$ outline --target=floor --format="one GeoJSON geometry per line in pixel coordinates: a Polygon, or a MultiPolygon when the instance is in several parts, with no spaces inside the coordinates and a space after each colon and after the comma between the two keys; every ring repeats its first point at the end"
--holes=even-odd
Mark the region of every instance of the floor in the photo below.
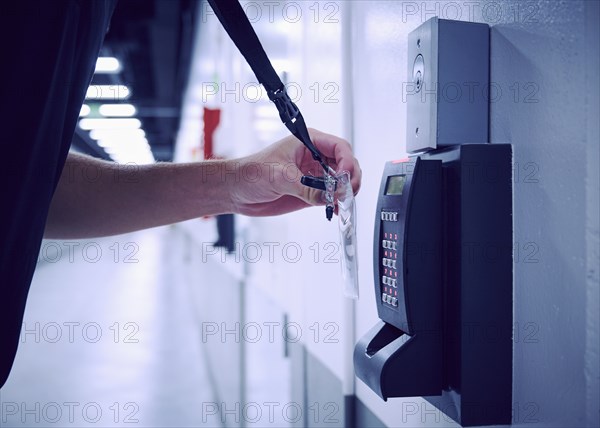
{"type": "Polygon", "coordinates": [[[207,419],[206,411],[214,401],[205,364],[188,288],[183,279],[181,269],[173,269],[174,257],[165,242],[169,233],[168,227],[116,237],[83,242],[44,241],[27,306],[19,350],[9,380],[0,392],[2,411],[0,427],[42,426],[69,427],[101,426],[106,427],[128,426],[149,427],[220,425],[217,418],[207,419]]]}

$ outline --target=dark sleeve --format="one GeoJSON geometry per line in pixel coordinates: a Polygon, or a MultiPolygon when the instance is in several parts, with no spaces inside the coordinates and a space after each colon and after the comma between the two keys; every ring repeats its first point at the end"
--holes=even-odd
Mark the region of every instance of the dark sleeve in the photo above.
{"type": "Polygon", "coordinates": [[[0,83],[0,140],[2,159],[0,170],[0,303],[0,387],[5,383],[16,353],[27,295],[38,255],[50,203],[65,161],[85,94],[93,73],[96,59],[107,29],[116,0],[14,0],[0,2],[0,83]]]}

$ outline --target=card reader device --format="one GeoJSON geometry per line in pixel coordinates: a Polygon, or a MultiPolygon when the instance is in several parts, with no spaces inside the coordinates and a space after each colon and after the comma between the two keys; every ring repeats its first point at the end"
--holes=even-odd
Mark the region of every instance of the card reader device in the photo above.
{"type": "Polygon", "coordinates": [[[356,374],[385,400],[389,397],[423,395],[440,395],[442,388],[442,341],[441,337],[442,299],[442,164],[440,160],[425,160],[417,156],[412,158],[387,163],[382,177],[377,205],[374,235],[374,280],[378,314],[381,321],[359,341],[355,349],[354,357],[356,374]]]}

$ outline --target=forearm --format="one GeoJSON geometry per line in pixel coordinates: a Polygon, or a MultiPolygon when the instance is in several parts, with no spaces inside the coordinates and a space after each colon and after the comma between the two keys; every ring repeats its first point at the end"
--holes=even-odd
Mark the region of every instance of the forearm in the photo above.
{"type": "Polygon", "coordinates": [[[233,212],[230,191],[234,183],[226,182],[227,175],[219,172],[229,169],[224,160],[198,163],[176,164],[169,163],[139,166],[120,165],[70,153],[51,204],[45,231],[45,238],[74,239],[113,235],[182,221],[202,216],[233,212]]]}
{"type": "MultiPolygon", "coordinates": [[[[177,222],[207,215],[234,213],[253,216],[269,216],[282,214],[323,203],[322,191],[301,185],[300,178],[303,174],[318,175],[322,170],[309,151],[294,136],[289,136],[257,153],[237,160],[211,161],[183,164],[166,163],[143,166],[126,166],[74,154],[69,155],[51,204],[45,231],[45,238],[74,239],[114,235],[177,222]]],[[[311,137],[334,169],[350,172],[352,188],[356,194],[360,186],[361,170],[348,142],[340,138],[311,129],[311,137]]]]}

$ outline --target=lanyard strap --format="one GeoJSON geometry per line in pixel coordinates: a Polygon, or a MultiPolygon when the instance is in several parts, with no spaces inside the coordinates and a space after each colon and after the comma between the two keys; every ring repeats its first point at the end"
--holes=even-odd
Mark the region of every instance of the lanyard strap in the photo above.
{"type": "Polygon", "coordinates": [[[281,119],[291,133],[303,143],[311,153],[313,158],[320,163],[327,174],[331,172],[322,155],[311,140],[301,112],[289,96],[284,85],[274,69],[257,36],[238,0],[207,0],[224,28],[241,53],[244,57],[259,81],[264,87],[270,100],[276,105],[281,119]]]}

